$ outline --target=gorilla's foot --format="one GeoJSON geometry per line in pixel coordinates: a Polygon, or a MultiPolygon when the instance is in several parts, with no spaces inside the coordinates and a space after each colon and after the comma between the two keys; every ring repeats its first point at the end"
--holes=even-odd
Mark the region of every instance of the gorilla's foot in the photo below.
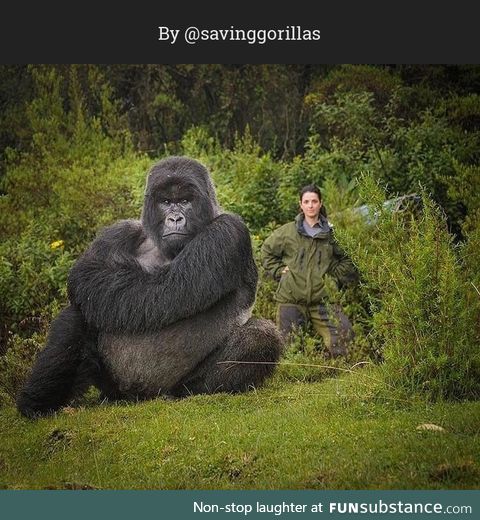
{"type": "Polygon", "coordinates": [[[33,419],[52,414],[62,406],[60,403],[46,403],[43,395],[39,398],[31,394],[27,389],[23,389],[17,398],[16,404],[19,411],[22,415],[28,418],[33,419]]]}
{"type": "Polygon", "coordinates": [[[283,340],[280,333],[273,323],[267,320],[251,318],[245,325],[236,329],[228,340],[226,346],[218,349],[202,363],[195,372],[195,376],[184,381],[173,390],[172,394],[183,396],[200,393],[209,393],[228,392],[235,393],[248,391],[261,385],[268,377],[272,375],[283,351],[283,340]]]}

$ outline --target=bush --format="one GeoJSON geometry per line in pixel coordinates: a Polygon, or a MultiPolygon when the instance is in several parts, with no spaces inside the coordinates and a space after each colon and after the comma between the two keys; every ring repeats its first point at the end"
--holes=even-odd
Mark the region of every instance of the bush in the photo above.
{"type": "Polygon", "coordinates": [[[68,70],[68,76],[61,76],[53,67],[32,67],[36,95],[27,107],[26,116],[32,138],[29,150],[21,153],[8,149],[0,199],[0,316],[2,324],[0,343],[1,380],[0,386],[3,396],[12,396],[25,375],[39,346],[43,345],[47,324],[67,301],[66,286],[67,274],[73,262],[86,247],[100,228],[120,218],[139,217],[146,170],[152,161],[135,153],[128,143],[128,135],[117,128],[115,108],[108,100],[108,85],[100,84],[95,91],[99,98],[99,115],[89,115],[85,109],[74,66],[68,70]]]}
{"type": "Polygon", "coordinates": [[[428,190],[434,201],[442,207],[447,215],[450,229],[461,239],[461,226],[465,216],[463,201],[454,195],[457,182],[461,174],[460,169],[478,166],[478,152],[480,141],[477,122],[480,111],[479,97],[474,95],[463,96],[455,94],[447,96],[430,91],[426,99],[422,98],[423,88],[403,85],[383,71],[366,67],[345,67],[334,71],[306,97],[311,119],[311,128],[305,160],[312,146],[317,149],[318,163],[320,170],[333,173],[328,157],[337,158],[337,167],[348,180],[355,178],[361,171],[368,171],[385,185],[390,197],[398,193],[406,194],[416,190],[419,182],[428,190]]]}
{"type": "Polygon", "coordinates": [[[8,342],[8,348],[5,354],[0,357],[0,406],[10,404],[14,402],[16,396],[28,374],[34,358],[44,345],[45,339],[45,335],[34,333],[31,338],[25,339],[18,335],[13,335],[8,342]]]}
{"type": "MultiPolygon", "coordinates": [[[[303,93],[306,109],[301,115],[302,124],[311,125],[303,155],[289,160],[275,160],[271,153],[263,151],[248,130],[225,143],[206,131],[214,120],[188,130],[180,143],[165,143],[165,149],[178,151],[202,161],[211,170],[220,202],[226,210],[240,214],[250,229],[257,261],[260,244],[276,227],[294,218],[298,211],[298,190],[312,181],[321,187],[328,213],[342,243],[362,270],[362,285],[337,296],[355,325],[356,341],[349,360],[382,359],[389,384],[435,397],[461,398],[478,396],[479,359],[474,349],[480,338],[480,192],[478,163],[480,96],[442,93],[427,85],[407,85],[398,74],[370,66],[346,66],[334,69],[325,79],[323,73],[303,93]],[[372,226],[343,210],[358,204],[361,198],[380,210],[385,194],[371,178],[364,180],[360,194],[353,180],[365,169],[385,184],[389,197],[417,190],[419,180],[428,191],[423,217],[415,220],[380,212],[379,222],[372,226]],[[445,216],[429,198],[442,206],[456,235],[454,243],[445,226],[445,216]]],[[[8,357],[2,359],[2,385],[13,390],[13,381],[21,377],[34,349],[42,342],[47,323],[66,301],[66,276],[73,261],[86,248],[99,228],[121,218],[136,217],[140,215],[146,171],[152,161],[133,150],[126,120],[100,67],[74,66],[33,66],[28,68],[29,94],[14,108],[23,146],[2,151],[0,198],[0,314],[2,321],[0,353],[9,345],[8,357]]],[[[275,319],[274,282],[265,278],[261,273],[254,314],[275,319]]],[[[175,94],[162,90],[152,93],[154,112],[171,111],[168,104],[173,98],[175,118],[165,117],[171,135],[178,116],[184,116],[175,94]]],[[[294,344],[287,356],[308,359],[318,356],[310,337],[307,341],[294,344]]],[[[291,147],[296,130],[284,139],[291,147]]]]}
{"type": "Polygon", "coordinates": [[[194,128],[187,133],[182,141],[182,152],[202,162],[210,169],[217,191],[219,202],[225,210],[240,214],[251,231],[257,233],[264,227],[278,218],[278,210],[276,198],[277,188],[283,172],[283,163],[274,161],[270,154],[262,153],[260,148],[255,142],[247,129],[245,136],[237,137],[233,149],[222,149],[216,140],[211,137],[202,129],[194,128]]]}
{"type": "Polygon", "coordinates": [[[72,254],[65,250],[63,241],[59,239],[59,235],[44,223],[33,223],[16,239],[9,239],[0,244],[0,291],[3,296],[0,306],[0,312],[6,321],[17,322],[35,317],[41,317],[48,313],[48,308],[54,299],[66,300],[66,282],[67,274],[73,260],[72,254]]]}
{"type": "MultiPolygon", "coordinates": [[[[480,397],[480,364],[478,320],[478,304],[472,308],[469,304],[474,297],[474,291],[452,237],[448,232],[444,214],[427,195],[423,193],[423,215],[418,219],[396,215],[381,208],[386,195],[368,175],[360,184],[364,200],[370,200],[378,212],[379,218],[371,232],[360,234],[352,228],[345,228],[340,231],[342,242],[358,266],[371,291],[374,308],[373,331],[383,346],[386,380],[389,385],[411,392],[420,392],[433,399],[442,397],[456,399],[480,397]]],[[[471,250],[472,243],[465,245],[465,251],[471,250]]],[[[469,240],[479,240],[478,233],[469,240]]],[[[474,270],[478,273],[478,262],[474,270]]]]}

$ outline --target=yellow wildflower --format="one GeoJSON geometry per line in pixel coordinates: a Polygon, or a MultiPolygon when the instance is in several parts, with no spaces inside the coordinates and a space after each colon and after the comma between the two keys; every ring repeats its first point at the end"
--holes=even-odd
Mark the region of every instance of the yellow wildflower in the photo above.
{"type": "Polygon", "coordinates": [[[58,240],[53,242],[50,244],[51,249],[53,250],[58,248],[63,247],[64,243],[64,241],[62,240],[58,240]]]}

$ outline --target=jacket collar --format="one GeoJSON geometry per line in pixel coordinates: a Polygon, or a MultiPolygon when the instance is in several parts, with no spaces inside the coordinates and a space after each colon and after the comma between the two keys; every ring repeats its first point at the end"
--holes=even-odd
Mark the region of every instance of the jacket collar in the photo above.
{"type": "Polygon", "coordinates": [[[295,223],[297,231],[300,235],[315,239],[323,239],[328,237],[331,233],[331,226],[326,218],[322,215],[319,216],[320,231],[313,237],[307,234],[303,226],[304,220],[305,218],[303,213],[299,213],[295,219],[295,223]]]}

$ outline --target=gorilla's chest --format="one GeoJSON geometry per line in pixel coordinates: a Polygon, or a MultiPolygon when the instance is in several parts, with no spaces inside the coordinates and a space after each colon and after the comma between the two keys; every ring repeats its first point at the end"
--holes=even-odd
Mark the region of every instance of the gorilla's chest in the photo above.
{"type": "Polygon", "coordinates": [[[150,238],[147,238],[139,247],[137,251],[136,258],[144,270],[148,272],[153,272],[155,268],[160,266],[165,265],[169,262],[150,238]]]}

